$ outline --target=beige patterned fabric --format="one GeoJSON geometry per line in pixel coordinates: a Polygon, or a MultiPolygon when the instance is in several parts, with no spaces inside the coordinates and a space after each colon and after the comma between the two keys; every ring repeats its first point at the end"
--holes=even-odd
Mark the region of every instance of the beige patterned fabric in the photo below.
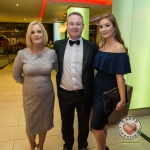
{"type": "Polygon", "coordinates": [[[53,120],[54,98],[54,94],[53,85],[50,76],[50,72],[52,71],[54,63],[55,63],[57,58],[55,53],[56,52],[49,49],[48,49],[41,54],[34,54],[30,53],[27,49],[24,49],[19,51],[14,62],[13,71],[13,76],[17,83],[18,82],[22,82],[23,80],[23,104],[25,115],[26,125],[26,129],[27,135],[31,136],[34,135],[45,132],[53,128],[53,120]]]}

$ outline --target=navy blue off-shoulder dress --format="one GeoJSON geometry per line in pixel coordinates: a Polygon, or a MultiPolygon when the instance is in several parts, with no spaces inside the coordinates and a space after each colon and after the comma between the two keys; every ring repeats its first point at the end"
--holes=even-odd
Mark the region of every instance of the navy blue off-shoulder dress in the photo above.
{"type": "Polygon", "coordinates": [[[93,116],[91,124],[91,128],[96,130],[100,130],[104,128],[107,123],[108,125],[108,118],[111,113],[105,113],[104,110],[104,103],[102,95],[104,92],[112,89],[116,87],[117,87],[116,73],[117,74],[121,74],[121,75],[129,73],[131,73],[129,58],[126,52],[121,53],[117,53],[107,52],[98,51],[95,57],[94,64],[94,68],[98,71],[95,78],[93,90],[93,116]]]}

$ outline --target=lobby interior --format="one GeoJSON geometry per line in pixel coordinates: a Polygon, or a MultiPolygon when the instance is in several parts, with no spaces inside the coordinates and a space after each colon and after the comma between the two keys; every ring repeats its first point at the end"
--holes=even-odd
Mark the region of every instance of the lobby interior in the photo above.
{"type": "MultiPolygon", "coordinates": [[[[0,150],[29,150],[29,145],[25,131],[25,125],[24,114],[22,104],[22,86],[16,83],[12,77],[12,73],[13,61],[16,55],[14,52],[13,54],[9,56],[8,64],[0,69],[0,150]]],[[[59,21],[65,20],[66,11],[69,6],[88,7],[90,8],[90,20],[92,25],[97,25],[97,17],[104,13],[112,12],[112,5],[96,4],[98,0],[95,0],[95,4],[91,4],[91,0],[87,3],[83,0],[83,4],[78,0],[73,2],[70,0],[39,0],[38,4],[36,0],[30,0],[30,3],[28,3],[24,0],[20,3],[20,6],[24,5],[23,11],[15,5],[19,2],[16,0],[12,3],[8,3],[6,8],[6,2],[2,2],[3,9],[0,10],[0,19],[2,20],[0,23],[28,23],[34,20],[38,20],[45,24],[50,23],[52,24],[59,21]],[[11,8],[11,11],[7,9],[11,8]],[[18,15],[20,11],[20,16],[18,15]]],[[[150,124],[150,113],[145,112],[149,112],[150,104],[149,101],[146,108],[146,106],[142,108],[141,111],[135,111],[138,109],[133,109],[133,102],[130,108],[128,115],[137,117],[141,124],[142,132],[147,136],[144,138],[140,135],[133,140],[126,140],[119,135],[118,128],[118,123],[119,119],[112,114],[110,121],[111,122],[108,126],[108,130],[107,145],[110,150],[134,150],[132,149],[141,150],[150,150],[150,132],[149,128],[150,124]],[[113,118],[117,119],[113,122],[113,118]],[[147,111],[144,112],[142,111],[143,109],[147,111]]],[[[56,85],[56,72],[52,70],[51,78],[54,86],[55,94],[54,120],[54,128],[49,131],[46,137],[45,145],[44,146],[44,150],[62,150],[63,146],[63,142],[61,132],[61,123],[60,112],[58,104],[57,92],[56,85]]],[[[97,150],[97,146],[96,141],[91,130],[88,139],[88,146],[89,150],[97,150]]],[[[77,145],[78,125],[77,116],[75,115],[74,127],[75,131],[75,141],[74,145],[73,150],[77,150],[77,145]]],[[[4,60],[4,58],[0,56],[0,65],[4,60]]],[[[131,61],[133,61],[132,57],[133,55],[132,50],[130,54],[131,56],[131,61]]],[[[4,28],[3,31],[0,27],[0,33],[4,32],[4,28]]],[[[106,0],[106,2],[113,2],[110,0],[106,0]]],[[[137,71],[133,68],[134,73],[137,71]]],[[[133,89],[136,93],[136,88],[133,89]]],[[[103,2],[105,0],[99,0],[103,2]]],[[[10,29],[9,32],[13,32],[10,29]]],[[[150,3],[148,2],[148,3],[150,7],[150,3]]],[[[38,142],[38,136],[37,139],[38,142]]],[[[114,1],[118,0],[113,0],[114,1]]]]}

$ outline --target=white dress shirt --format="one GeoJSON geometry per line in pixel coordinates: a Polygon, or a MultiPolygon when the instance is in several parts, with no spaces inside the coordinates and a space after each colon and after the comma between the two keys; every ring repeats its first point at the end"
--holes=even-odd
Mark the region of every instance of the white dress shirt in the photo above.
{"type": "Polygon", "coordinates": [[[66,90],[70,91],[74,90],[83,89],[82,80],[82,72],[83,56],[83,41],[82,37],[78,40],[80,40],[80,45],[74,44],[71,47],[69,44],[69,40],[72,40],[70,37],[67,43],[65,52],[64,56],[63,67],[63,71],[61,81],[60,87],[66,90]]]}

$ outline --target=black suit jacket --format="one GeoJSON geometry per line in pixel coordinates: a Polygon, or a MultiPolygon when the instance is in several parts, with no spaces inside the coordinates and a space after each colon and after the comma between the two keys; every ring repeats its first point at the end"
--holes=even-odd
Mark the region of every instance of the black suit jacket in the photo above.
{"type": "MultiPolygon", "coordinates": [[[[93,63],[96,52],[97,54],[98,49],[97,45],[93,42],[83,39],[83,59],[82,76],[82,80],[83,88],[86,98],[88,105],[91,106],[92,95],[92,91],[94,78],[94,72],[93,63]]],[[[63,70],[63,66],[64,54],[66,47],[66,46],[68,39],[63,39],[65,40],[60,40],[55,42],[54,45],[54,50],[56,50],[56,52],[58,59],[58,71],[56,76],[57,86],[57,90],[59,90],[59,86],[61,82],[61,79],[63,70]]]]}

